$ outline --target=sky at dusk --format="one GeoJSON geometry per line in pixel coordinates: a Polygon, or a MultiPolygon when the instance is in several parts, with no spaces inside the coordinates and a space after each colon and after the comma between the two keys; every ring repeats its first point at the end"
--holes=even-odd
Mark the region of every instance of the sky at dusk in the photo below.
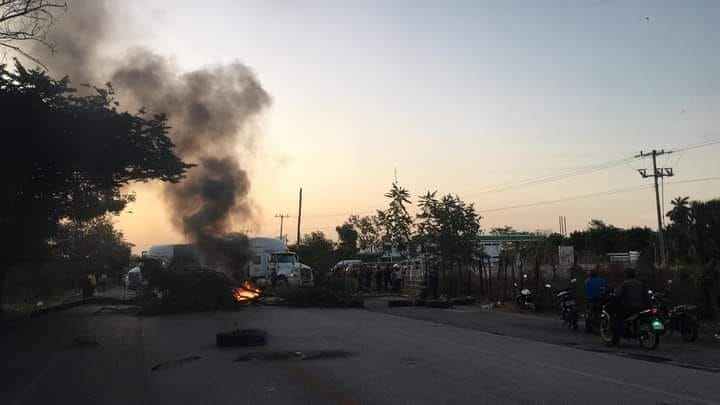
{"type": "MultiPolygon", "coordinates": [[[[558,230],[558,215],[566,215],[569,230],[582,228],[594,217],[619,226],[655,225],[655,202],[650,179],[642,179],[635,169],[649,167],[650,161],[631,158],[641,150],[675,148],[720,138],[720,1],[281,1],[111,1],[116,13],[112,45],[104,51],[116,57],[135,45],[172,57],[180,71],[239,60],[252,68],[274,102],[257,122],[257,139],[252,153],[245,152],[241,159],[250,174],[257,215],[245,226],[254,235],[278,235],[279,222],[273,214],[287,213],[286,230],[294,243],[299,186],[304,190],[302,233],[319,230],[335,238],[334,228],[351,214],[367,214],[387,204],[383,195],[395,178],[415,196],[430,190],[455,194],[477,205],[483,229],[507,224],[522,230],[558,230]],[[576,173],[556,181],[520,182],[558,174],[576,173]]],[[[720,196],[719,144],[660,156],[659,165],[674,168],[676,175],[666,181],[665,204],[678,194],[701,200],[720,196]]],[[[139,252],[152,244],[183,240],[173,228],[156,184],[132,186],[138,199],[116,222],[139,252]]]]}

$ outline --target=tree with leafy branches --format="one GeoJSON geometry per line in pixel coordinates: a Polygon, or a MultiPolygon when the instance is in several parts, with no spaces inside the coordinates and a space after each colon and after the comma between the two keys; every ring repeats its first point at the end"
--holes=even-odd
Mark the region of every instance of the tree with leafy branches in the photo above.
{"type": "Polygon", "coordinates": [[[411,216],[408,212],[407,207],[412,204],[410,200],[410,194],[408,190],[400,186],[394,181],[391,188],[384,196],[390,200],[387,210],[377,210],[377,215],[378,221],[383,231],[382,239],[390,243],[396,248],[402,251],[406,249],[411,236],[413,221],[411,216]]]}
{"type": "Polygon", "coordinates": [[[107,214],[119,213],[135,196],[124,192],[126,184],[151,180],[174,182],[180,181],[191,166],[181,161],[174,153],[174,146],[167,134],[169,129],[165,115],[146,116],[141,112],[136,114],[120,111],[112,87],[94,88],[90,95],[77,96],[68,78],[58,80],[37,69],[28,70],[17,60],[13,69],[0,64],[0,108],[3,118],[3,146],[0,150],[0,233],[5,253],[0,260],[0,295],[7,271],[22,264],[39,262],[47,258],[49,243],[56,234],[61,223],[72,221],[82,223],[107,214]]]}

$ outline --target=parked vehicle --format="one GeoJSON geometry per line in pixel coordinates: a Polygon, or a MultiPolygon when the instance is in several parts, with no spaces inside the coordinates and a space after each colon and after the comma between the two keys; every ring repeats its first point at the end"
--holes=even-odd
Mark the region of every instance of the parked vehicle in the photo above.
{"type": "Polygon", "coordinates": [[[679,331],[683,339],[688,342],[695,342],[699,334],[699,325],[697,316],[698,306],[689,304],[673,305],[670,296],[670,288],[672,281],[668,280],[665,289],[651,296],[652,301],[657,306],[662,317],[667,331],[671,336],[674,331],[679,331]]]}
{"type": "Polygon", "coordinates": [[[579,318],[575,297],[576,283],[576,279],[574,278],[570,280],[570,286],[564,289],[558,290],[552,290],[552,286],[546,283],[545,287],[551,290],[557,307],[559,316],[567,327],[577,331],[579,318]]]}
{"type": "Polygon", "coordinates": [[[203,263],[193,245],[186,244],[164,245],[152,246],[144,256],[161,260],[166,268],[170,270],[184,270],[196,268],[209,268],[217,271],[240,272],[243,278],[248,277],[258,286],[269,285],[274,277],[277,284],[285,284],[294,286],[313,285],[313,276],[311,268],[299,262],[296,254],[288,250],[287,246],[284,241],[277,238],[257,237],[249,239],[251,249],[253,253],[252,259],[245,269],[228,269],[216,268],[210,263],[203,263]]]}
{"type": "Polygon", "coordinates": [[[143,279],[140,267],[134,267],[125,275],[124,280],[126,284],[126,288],[129,290],[137,290],[141,288],[143,284],[143,279]]]}
{"type": "Polygon", "coordinates": [[[171,244],[167,245],[154,245],[142,256],[149,258],[157,259],[161,261],[164,267],[174,271],[190,270],[201,267],[200,259],[193,245],[189,244],[171,244]]]}
{"type": "MultiPolygon", "coordinates": [[[[642,347],[650,350],[654,350],[658,347],[660,339],[660,335],[664,333],[665,327],[657,307],[652,305],[652,307],[631,315],[625,319],[624,331],[624,335],[617,338],[638,339],[642,347]]],[[[615,342],[615,338],[613,328],[613,317],[619,313],[619,304],[612,293],[607,302],[603,307],[599,325],[601,341],[606,345],[611,345],[615,342]]],[[[652,295],[652,290],[647,292],[652,295]]]]}
{"type": "MultiPolygon", "coordinates": [[[[532,293],[528,288],[524,288],[520,286],[514,281],[513,286],[516,292],[516,296],[515,299],[516,303],[520,309],[526,309],[534,312],[536,307],[534,301],[532,293]]],[[[523,283],[527,278],[527,274],[523,274],[523,283]]]]}
{"type": "Polygon", "coordinates": [[[293,252],[289,251],[284,241],[276,238],[257,237],[250,239],[250,244],[254,254],[253,259],[249,266],[249,276],[251,280],[259,286],[271,284],[274,276],[278,285],[305,286],[313,285],[313,275],[310,267],[299,262],[297,255],[293,252]]]}

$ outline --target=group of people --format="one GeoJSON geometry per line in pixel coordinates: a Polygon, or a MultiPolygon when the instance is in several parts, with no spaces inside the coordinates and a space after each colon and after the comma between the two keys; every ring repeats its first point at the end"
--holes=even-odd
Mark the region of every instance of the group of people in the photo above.
{"type": "MultiPolygon", "coordinates": [[[[625,321],[628,317],[645,309],[650,305],[650,298],[647,293],[644,283],[636,277],[635,269],[629,268],[625,270],[625,278],[623,282],[614,289],[614,296],[618,305],[616,314],[614,314],[612,327],[614,339],[613,343],[617,344],[624,331],[625,321]]],[[[606,280],[598,273],[597,269],[592,269],[589,275],[585,282],[585,292],[588,305],[601,305],[604,300],[607,293],[608,285],[606,280]]]]}
{"type": "Polygon", "coordinates": [[[381,266],[377,265],[372,266],[365,264],[360,264],[357,274],[358,285],[360,289],[371,291],[374,277],[375,288],[378,293],[390,291],[394,293],[399,293],[402,287],[403,273],[399,265],[387,263],[381,266]]]}
{"type": "Polygon", "coordinates": [[[92,272],[88,272],[81,280],[81,284],[82,292],[83,299],[89,298],[94,296],[97,289],[99,287],[101,292],[105,293],[107,286],[108,278],[105,273],[101,273],[97,274],[92,272]]]}

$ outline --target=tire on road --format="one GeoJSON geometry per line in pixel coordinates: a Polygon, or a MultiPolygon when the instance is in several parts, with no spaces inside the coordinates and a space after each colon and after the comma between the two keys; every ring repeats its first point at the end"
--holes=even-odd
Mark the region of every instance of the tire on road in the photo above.
{"type": "Polygon", "coordinates": [[[266,331],[259,329],[243,329],[229,332],[221,332],[216,334],[216,345],[219,347],[241,347],[266,345],[268,336],[266,331]]]}

